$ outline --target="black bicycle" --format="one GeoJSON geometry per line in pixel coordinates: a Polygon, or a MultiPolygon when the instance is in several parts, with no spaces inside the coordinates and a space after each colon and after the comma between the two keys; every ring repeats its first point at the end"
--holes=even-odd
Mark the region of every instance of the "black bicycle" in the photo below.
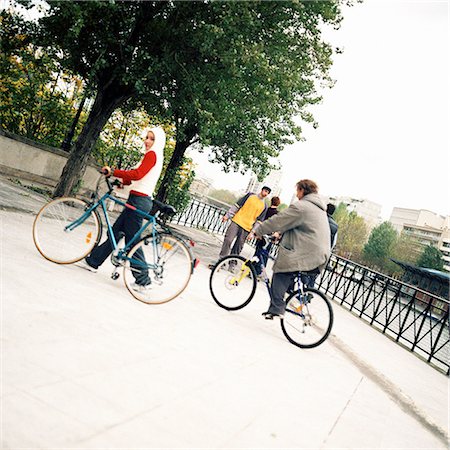
{"type": "MultiPolygon", "coordinates": [[[[302,273],[300,271],[295,278],[294,287],[286,294],[286,309],[284,317],[280,320],[282,331],[289,342],[301,348],[313,348],[324,342],[330,334],[333,324],[333,310],[330,302],[323,293],[316,289],[304,286],[301,280],[302,273]]],[[[270,242],[268,237],[264,236],[265,244],[252,259],[246,259],[239,255],[229,255],[219,260],[213,269],[210,276],[210,292],[215,302],[221,307],[230,311],[238,310],[248,305],[255,295],[258,279],[256,268],[259,266],[261,273],[259,277],[265,284],[270,297],[271,295],[270,282],[264,262],[267,258],[274,259],[269,255],[268,246],[270,242]]]]}

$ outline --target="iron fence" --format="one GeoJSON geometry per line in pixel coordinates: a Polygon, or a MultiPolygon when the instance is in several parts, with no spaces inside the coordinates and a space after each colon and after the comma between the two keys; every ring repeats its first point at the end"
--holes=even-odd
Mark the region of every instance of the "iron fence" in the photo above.
{"type": "Polygon", "coordinates": [[[372,270],[344,258],[333,255],[328,266],[317,281],[320,290],[380,331],[394,340],[399,344],[415,353],[440,370],[448,374],[450,369],[449,304],[448,300],[372,270]]]}
{"type": "Polygon", "coordinates": [[[187,208],[173,218],[172,222],[182,225],[206,230],[218,234],[224,234],[228,223],[221,221],[227,210],[195,200],[191,200],[191,201],[187,208]]]}
{"type": "MultiPolygon", "coordinates": [[[[317,280],[318,288],[330,297],[402,346],[413,352],[441,371],[450,374],[449,300],[442,298],[343,258],[332,255],[327,268],[317,280]]],[[[218,234],[224,234],[228,224],[221,221],[226,210],[193,199],[186,210],[174,217],[174,223],[206,230],[218,234]]],[[[273,246],[270,253],[275,256],[277,251],[277,246],[273,246]]]]}

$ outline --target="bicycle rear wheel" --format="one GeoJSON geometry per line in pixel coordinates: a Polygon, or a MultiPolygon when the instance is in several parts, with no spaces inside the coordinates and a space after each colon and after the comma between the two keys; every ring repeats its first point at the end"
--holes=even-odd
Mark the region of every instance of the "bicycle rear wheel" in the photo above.
{"type": "Polygon", "coordinates": [[[237,310],[246,306],[253,298],[257,286],[256,273],[252,264],[247,261],[244,257],[237,255],[228,255],[218,261],[218,262],[212,270],[210,277],[210,292],[215,302],[221,307],[227,310],[237,310]]]}
{"type": "Polygon", "coordinates": [[[331,304],[324,294],[317,290],[310,288],[305,288],[305,300],[299,302],[298,297],[298,293],[294,293],[289,296],[286,301],[286,309],[284,317],[281,321],[281,327],[284,334],[288,341],[301,348],[312,348],[317,346],[324,342],[330,334],[333,323],[333,312],[331,304]]]}
{"type": "Polygon", "coordinates": [[[83,221],[72,228],[68,229],[67,227],[83,216],[88,208],[88,203],[79,199],[67,197],[55,199],[41,208],[36,217],[33,224],[33,239],[36,247],[43,257],[53,262],[60,264],[68,264],[76,262],[87,256],[91,251],[100,238],[101,232],[101,222],[96,212],[90,212],[83,221]]]}
{"type": "Polygon", "coordinates": [[[134,298],[147,304],[160,304],[165,303],[175,298],[184,291],[188,284],[192,273],[192,266],[191,257],[184,243],[177,238],[167,234],[160,234],[155,237],[147,236],[140,240],[128,253],[124,267],[124,280],[127,288],[134,298]],[[152,282],[144,286],[138,284],[144,280],[152,282]]]}

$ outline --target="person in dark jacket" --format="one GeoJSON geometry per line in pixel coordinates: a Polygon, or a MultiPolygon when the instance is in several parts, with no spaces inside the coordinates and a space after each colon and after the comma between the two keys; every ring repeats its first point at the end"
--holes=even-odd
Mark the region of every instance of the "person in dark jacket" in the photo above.
{"type": "Polygon", "coordinates": [[[333,250],[335,246],[337,241],[338,225],[332,217],[335,211],[335,205],[328,203],[327,206],[327,213],[331,236],[331,250],[333,250]]]}
{"type": "MultiPolygon", "coordinates": [[[[266,243],[262,240],[257,240],[255,253],[254,255],[261,259],[260,263],[267,265],[268,258],[268,254],[273,244],[269,243],[267,247],[267,253],[262,254],[261,250],[266,243]]],[[[271,205],[267,210],[265,215],[263,221],[268,219],[278,213],[278,207],[281,202],[279,196],[274,196],[271,200],[271,205]]],[[[262,267],[261,264],[257,264],[255,267],[257,275],[260,275],[262,271],[262,267]]]]}

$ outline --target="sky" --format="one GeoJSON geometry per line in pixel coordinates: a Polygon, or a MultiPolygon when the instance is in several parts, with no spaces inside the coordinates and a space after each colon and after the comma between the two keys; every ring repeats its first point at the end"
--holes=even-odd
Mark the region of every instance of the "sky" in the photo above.
{"type": "MultiPolygon", "coordinates": [[[[323,93],[323,103],[311,110],[319,124],[319,128],[315,129],[308,125],[304,126],[305,142],[296,143],[281,152],[280,159],[283,173],[281,201],[289,203],[298,180],[308,178],[318,182],[320,193],[329,196],[346,196],[374,201],[382,206],[381,218],[388,221],[393,207],[425,209],[444,215],[450,215],[449,96],[449,7],[446,0],[432,1],[368,0],[343,10],[344,19],[339,30],[326,31],[323,36],[333,45],[344,49],[344,54],[335,56],[331,75],[337,85],[323,93]]],[[[190,154],[197,166],[196,173],[214,179],[214,187],[236,191],[245,189],[251,174],[222,173],[220,166],[208,163],[207,152],[200,154],[193,150],[190,154]]]]}

